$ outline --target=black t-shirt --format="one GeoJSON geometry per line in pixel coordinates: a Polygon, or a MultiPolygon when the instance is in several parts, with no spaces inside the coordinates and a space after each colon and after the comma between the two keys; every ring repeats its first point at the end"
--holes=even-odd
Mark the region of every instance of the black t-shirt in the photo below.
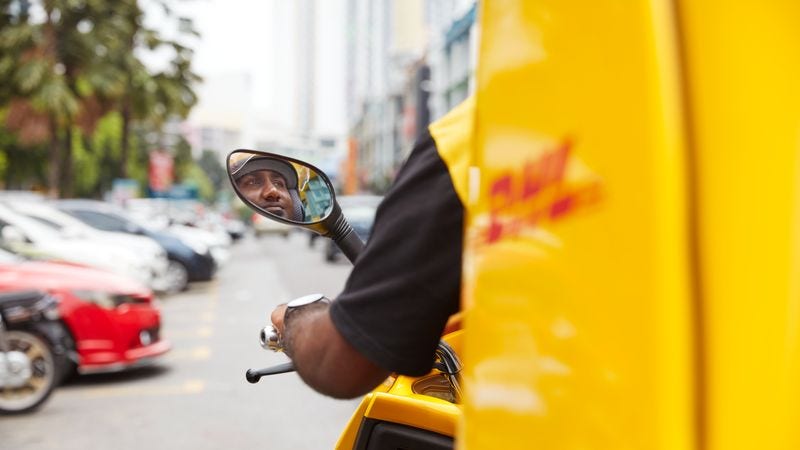
{"type": "Polygon", "coordinates": [[[464,208],[456,192],[447,167],[437,151],[434,139],[427,131],[418,141],[377,211],[373,229],[365,249],[357,259],[343,291],[331,305],[330,312],[333,323],[346,340],[371,361],[388,371],[415,376],[423,375],[431,370],[435,350],[449,316],[459,311],[464,208]]]}

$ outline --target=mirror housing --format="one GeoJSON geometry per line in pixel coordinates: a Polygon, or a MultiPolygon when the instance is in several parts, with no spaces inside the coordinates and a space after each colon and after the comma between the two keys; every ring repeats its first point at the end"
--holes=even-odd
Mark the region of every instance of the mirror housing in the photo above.
{"type": "Polygon", "coordinates": [[[229,154],[226,161],[226,169],[231,185],[239,198],[249,207],[259,214],[269,219],[307,229],[332,239],[350,261],[354,262],[364,245],[345,218],[339,205],[336,201],[333,185],[325,173],[307,162],[284,156],[267,152],[243,149],[237,149],[229,154]]]}

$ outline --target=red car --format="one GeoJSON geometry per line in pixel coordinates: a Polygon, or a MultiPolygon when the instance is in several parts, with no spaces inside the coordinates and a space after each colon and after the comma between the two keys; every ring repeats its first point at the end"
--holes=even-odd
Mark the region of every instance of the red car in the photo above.
{"type": "Polygon", "coordinates": [[[135,281],[106,271],[68,264],[44,262],[1,262],[0,267],[0,292],[34,289],[48,291],[59,300],[59,309],[62,319],[69,329],[74,340],[78,358],[78,373],[88,373],[117,371],[141,365],[166,352],[171,348],[171,344],[160,336],[160,313],[154,302],[152,291],[135,281]]]}

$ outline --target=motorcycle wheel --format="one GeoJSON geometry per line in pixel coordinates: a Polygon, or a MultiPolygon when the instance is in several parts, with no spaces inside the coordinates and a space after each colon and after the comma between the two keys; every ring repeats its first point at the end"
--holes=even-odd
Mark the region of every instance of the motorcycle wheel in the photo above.
{"type": "MultiPolygon", "coordinates": [[[[5,332],[9,351],[4,355],[15,367],[14,374],[8,373],[8,368],[2,369],[6,374],[6,380],[0,381],[0,414],[15,414],[29,412],[35,409],[48,399],[56,385],[58,375],[52,351],[47,342],[38,336],[27,331],[13,330],[5,332]]],[[[0,363],[6,362],[0,358],[0,363]]]]}

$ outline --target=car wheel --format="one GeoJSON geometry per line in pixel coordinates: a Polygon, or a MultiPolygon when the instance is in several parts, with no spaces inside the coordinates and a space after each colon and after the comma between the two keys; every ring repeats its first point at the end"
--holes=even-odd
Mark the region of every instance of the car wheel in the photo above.
{"type": "Polygon", "coordinates": [[[8,351],[0,354],[1,362],[15,368],[12,373],[7,373],[3,380],[5,384],[0,392],[0,414],[11,414],[28,412],[37,408],[48,398],[57,384],[58,378],[55,360],[51,349],[47,342],[38,336],[27,331],[15,330],[5,332],[5,339],[8,351]]]}
{"type": "Polygon", "coordinates": [[[167,283],[166,292],[170,294],[184,291],[188,286],[188,271],[185,265],[179,261],[170,259],[166,270],[166,277],[167,283]]]}

